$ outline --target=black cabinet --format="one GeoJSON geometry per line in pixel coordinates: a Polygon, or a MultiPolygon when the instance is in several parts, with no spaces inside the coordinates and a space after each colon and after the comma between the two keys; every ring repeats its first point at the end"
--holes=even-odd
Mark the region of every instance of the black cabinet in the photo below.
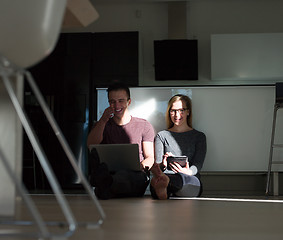
{"type": "MultiPolygon", "coordinates": [[[[88,150],[86,146],[86,141],[89,130],[96,115],[96,87],[106,87],[113,80],[118,79],[125,82],[131,86],[138,86],[138,56],[137,52],[138,46],[138,32],[125,33],[105,33],[101,34],[87,33],[62,33],[54,50],[48,57],[38,64],[29,69],[41,91],[59,126],[63,133],[81,168],[86,175],[88,174],[87,160],[88,150]],[[132,41],[136,42],[134,47],[127,41],[128,37],[132,41]],[[116,52],[119,44],[121,44],[123,51],[116,52]],[[129,45],[129,50],[125,50],[125,44],[129,45]],[[127,62],[131,64],[131,67],[127,66],[127,62]],[[124,39],[121,43],[121,38],[124,39]],[[116,61],[109,61],[115,59],[116,61]]],[[[77,177],[47,120],[34,97],[32,91],[26,83],[24,106],[53,169],[63,189],[69,189],[79,186],[77,177]]],[[[49,189],[50,187],[34,152],[26,135],[24,133],[23,166],[23,179],[28,189],[32,190],[49,189]]]]}

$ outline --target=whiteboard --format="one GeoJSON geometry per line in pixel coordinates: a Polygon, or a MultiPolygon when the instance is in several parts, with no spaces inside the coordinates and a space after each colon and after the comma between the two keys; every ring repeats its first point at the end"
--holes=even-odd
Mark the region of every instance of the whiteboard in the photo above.
{"type": "MultiPolygon", "coordinates": [[[[169,98],[177,93],[181,93],[189,95],[192,99],[193,111],[193,128],[205,132],[207,139],[207,153],[203,169],[203,171],[267,171],[273,116],[273,109],[275,98],[275,89],[271,86],[245,86],[241,87],[203,87],[181,88],[131,88],[131,93],[132,103],[130,107],[130,111],[133,116],[141,117],[147,119],[154,127],[157,132],[166,128],[165,120],[164,116],[169,98]]],[[[108,106],[106,89],[98,89],[98,108],[97,117],[100,118],[104,110],[108,106]]],[[[276,138],[277,142],[283,143],[283,111],[279,110],[277,119],[276,138]]],[[[279,151],[274,154],[274,160],[283,159],[283,151],[279,151]]]]}
{"type": "Polygon", "coordinates": [[[267,82],[282,81],[283,77],[283,33],[251,33],[247,34],[215,34],[211,35],[211,80],[263,80],[267,82]]]}

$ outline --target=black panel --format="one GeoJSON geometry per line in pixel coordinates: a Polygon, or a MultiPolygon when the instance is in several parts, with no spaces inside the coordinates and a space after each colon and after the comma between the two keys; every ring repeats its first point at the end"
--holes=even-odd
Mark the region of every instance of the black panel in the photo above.
{"type": "MultiPolygon", "coordinates": [[[[86,140],[88,129],[89,102],[91,65],[92,43],[91,39],[93,35],[92,33],[62,33],[60,37],[55,49],[49,56],[40,63],[29,69],[40,89],[67,141],[72,151],[77,159],[81,159],[83,171],[87,165],[87,160],[85,152],[87,153],[86,140]]],[[[58,179],[63,189],[76,187],[77,177],[68,159],[42,111],[38,104],[35,100],[32,92],[26,84],[25,89],[25,108],[29,116],[43,148],[58,179]]],[[[49,189],[50,187],[46,178],[42,171],[37,158],[32,149],[28,139],[25,134],[24,139],[24,180],[29,189],[49,189]]]]}
{"type": "Polygon", "coordinates": [[[279,103],[283,103],[283,82],[277,82],[275,86],[276,86],[276,102],[279,103]]]}
{"type": "Polygon", "coordinates": [[[155,40],[154,43],[154,50],[155,72],[155,80],[198,80],[198,59],[197,40],[155,40]]]}
{"type": "Polygon", "coordinates": [[[138,32],[107,32],[103,33],[94,33],[93,44],[93,76],[95,85],[101,87],[106,87],[114,80],[124,81],[123,82],[130,86],[138,86],[138,73],[139,43],[139,39],[138,32]]]}
{"type": "Polygon", "coordinates": [[[91,56],[92,51],[91,53],[92,35],[94,34],[90,33],[64,33],[66,34],[61,34],[61,37],[62,41],[65,41],[66,54],[68,55],[75,56],[91,56]]]}
{"type": "MultiPolygon", "coordinates": [[[[88,171],[86,139],[89,131],[89,123],[94,121],[96,114],[96,86],[103,86],[107,87],[112,80],[117,79],[125,82],[130,86],[138,86],[138,32],[119,32],[117,33],[62,33],[54,50],[49,56],[38,64],[29,69],[40,89],[67,141],[76,158],[81,160],[82,168],[86,175],[88,171]]],[[[64,190],[65,189],[77,187],[77,177],[54,133],[35,98],[30,88],[25,84],[25,109],[32,123],[44,150],[57,177],[64,190]]],[[[26,135],[24,135],[24,144],[23,175],[24,181],[29,189],[45,189],[49,190],[50,187],[48,183],[37,158],[26,135]]]]}

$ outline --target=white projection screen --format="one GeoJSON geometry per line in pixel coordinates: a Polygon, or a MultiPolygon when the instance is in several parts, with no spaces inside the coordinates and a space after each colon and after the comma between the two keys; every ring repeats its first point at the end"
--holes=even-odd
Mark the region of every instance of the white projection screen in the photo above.
{"type": "MultiPolygon", "coordinates": [[[[274,86],[232,86],[228,87],[190,87],[180,88],[158,87],[150,87],[130,88],[132,103],[130,107],[131,115],[147,119],[153,126],[157,132],[166,128],[165,121],[165,115],[168,99],[177,93],[182,93],[187,95],[192,98],[193,112],[193,128],[205,132],[207,139],[207,153],[204,166],[202,171],[267,171],[271,136],[273,110],[275,95],[275,91],[274,86]]],[[[107,93],[105,89],[98,89],[97,96],[97,119],[100,118],[105,108],[108,107],[107,93]]],[[[276,136],[275,142],[279,143],[283,143],[283,123],[283,110],[278,112],[276,136]]],[[[283,150],[274,153],[274,159],[278,160],[283,158],[283,150]]]]}

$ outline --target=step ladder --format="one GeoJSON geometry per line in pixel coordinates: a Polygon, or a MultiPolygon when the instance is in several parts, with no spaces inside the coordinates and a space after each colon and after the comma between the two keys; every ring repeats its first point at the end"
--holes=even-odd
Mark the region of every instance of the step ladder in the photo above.
{"type": "MultiPolygon", "coordinates": [[[[267,178],[266,189],[265,193],[268,195],[270,190],[270,181],[272,169],[273,164],[274,165],[283,165],[283,158],[282,161],[274,161],[273,159],[273,155],[274,149],[282,148],[283,150],[283,144],[275,144],[274,141],[275,136],[276,122],[278,110],[283,108],[283,82],[280,83],[276,83],[275,86],[276,95],[275,100],[273,118],[272,130],[271,139],[270,150],[268,168],[267,178]]],[[[278,171],[273,171],[273,195],[279,195],[279,185],[278,180],[279,174],[278,176],[278,171]]]]}

